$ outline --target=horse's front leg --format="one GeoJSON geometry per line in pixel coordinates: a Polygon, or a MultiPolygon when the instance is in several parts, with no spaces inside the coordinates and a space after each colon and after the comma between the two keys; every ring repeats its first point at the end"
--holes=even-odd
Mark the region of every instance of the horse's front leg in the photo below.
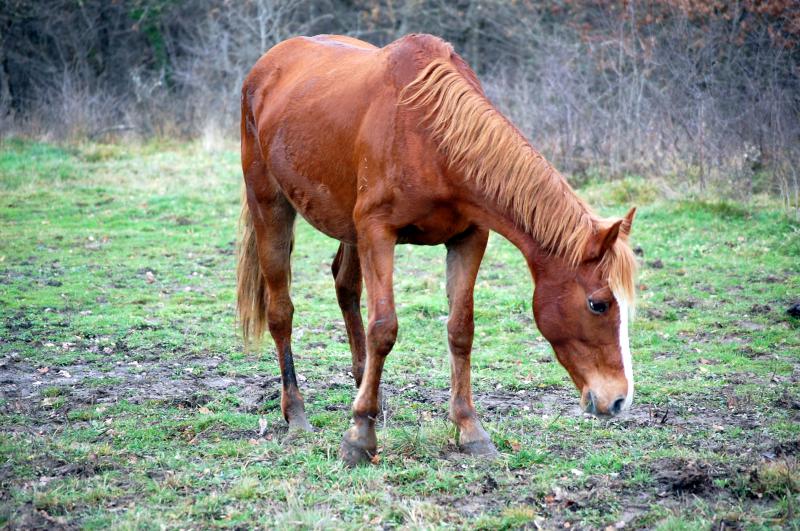
{"type": "Polygon", "coordinates": [[[451,363],[451,385],[450,418],[457,427],[459,434],[459,446],[463,452],[474,455],[489,456],[497,455],[497,451],[490,438],[478,419],[472,398],[470,371],[470,359],[474,333],[473,294],[474,286],[479,268],[488,240],[488,231],[474,229],[446,243],[447,251],[447,293],[450,312],[447,326],[451,363]]]}
{"type": "Polygon", "coordinates": [[[393,297],[392,279],[394,251],[396,236],[392,231],[380,226],[371,226],[359,231],[358,251],[368,298],[367,356],[362,379],[353,407],[354,424],[344,435],[340,449],[340,456],[349,465],[353,466],[360,463],[369,461],[376,455],[377,447],[375,423],[379,410],[379,385],[385,358],[391,350],[396,340],[398,326],[393,297]]]}

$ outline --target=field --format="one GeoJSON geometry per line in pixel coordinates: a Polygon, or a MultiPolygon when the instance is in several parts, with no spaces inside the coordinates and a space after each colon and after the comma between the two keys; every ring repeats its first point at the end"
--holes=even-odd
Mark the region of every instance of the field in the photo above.
{"type": "Polygon", "coordinates": [[[395,290],[401,331],[383,376],[384,412],[378,426],[380,461],[375,465],[349,470],[336,458],[354,394],[347,341],[329,270],[337,244],[300,221],[294,257],[295,361],[314,434],[289,436],[279,410],[279,370],[268,338],[259,352],[244,352],[234,319],[235,243],[241,182],[236,145],[210,152],[195,144],[87,145],[67,147],[13,140],[0,145],[0,527],[21,528],[451,528],[594,528],[725,529],[800,528],[800,321],[784,312],[800,295],[800,227],[766,199],[752,205],[694,199],[664,199],[661,188],[634,178],[580,190],[604,215],[622,215],[634,202],[640,207],[632,236],[641,258],[639,306],[631,337],[637,388],[632,411],[609,422],[584,416],[577,410],[578,394],[532,321],[530,276],[518,251],[494,234],[477,283],[473,380],[479,412],[502,457],[487,463],[459,455],[446,414],[449,389],[443,247],[398,247],[395,290]]]}

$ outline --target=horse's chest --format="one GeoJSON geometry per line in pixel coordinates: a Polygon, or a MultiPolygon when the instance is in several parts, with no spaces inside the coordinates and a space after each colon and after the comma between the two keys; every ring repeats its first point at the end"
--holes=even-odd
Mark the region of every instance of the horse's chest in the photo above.
{"type": "Polygon", "coordinates": [[[422,245],[436,245],[444,243],[468,229],[470,225],[469,221],[462,217],[453,208],[443,207],[427,212],[423,217],[417,218],[414,222],[400,228],[398,232],[398,242],[422,245]]]}

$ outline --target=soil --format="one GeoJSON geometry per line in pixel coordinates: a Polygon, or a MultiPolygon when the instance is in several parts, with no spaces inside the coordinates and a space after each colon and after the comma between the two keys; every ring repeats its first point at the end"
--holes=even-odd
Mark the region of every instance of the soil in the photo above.
{"type": "MultiPolygon", "coordinates": [[[[79,363],[47,368],[33,366],[13,355],[0,359],[0,413],[21,413],[34,419],[37,425],[16,426],[11,429],[47,431],[50,426],[63,423],[68,410],[94,405],[113,404],[123,400],[133,403],[160,401],[187,408],[204,406],[220,391],[235,388],[240,411],[249,413],[269,411],[267,404],[277,407],[280,390],[279,378],[254,374],[220,375],[218,369],[223,362],[221,357],[184,356],[169,360],[126,357],[101,371],[95,363],[79,363]],[[60,407],[52,408],[58,402],[42,395],[42,389],[59,388],[59,397],[67,398],[60,407]],[[102,378],[114,383],[92,386],[91,381],[102,378]],[[199,368],[198,375],[192,374],[186,367],[199,368]]],[[[726,374],[727,385],[717,397],[699,396],[671,397],[669,404],[653,404],[637,399],[634,407],[622,416],[608,421],[620,426],[669,426],[696,429],[735,426],[748,430],[758,429],[765,415],[735,394],[735,385],[760,383],[754,374],[726,374]]],[[[474,401],[484,421],[501,423],[512,414],[547,415],[552,418],[583,415],[578,406],[578,392],[572,388],[556,387],[536,388],[520,390],[500,389],[474,391],[474,401]]],[[[394,397],[402,395],[403,400],[426,404],[446,415],[449,398],[449,388],[433,388],[420,379],[413,384],[400,387],[385,381],[382,385],[383,400],[390,408],[394,397]]],[[[337,387],[355,390],[348,367],[332,367],[326,377],[306,381],[301,375],[301,387],[308,395],[307,408],[314,409],[314,398],[318,392],[337,387]]],[[[777,407],[794,411],[796,417],[800,417],[800,398],[785,392],[773,402],[777,407]]],[[[348,411],[349,404],[328,405],[326,409],[348,411]]]]}

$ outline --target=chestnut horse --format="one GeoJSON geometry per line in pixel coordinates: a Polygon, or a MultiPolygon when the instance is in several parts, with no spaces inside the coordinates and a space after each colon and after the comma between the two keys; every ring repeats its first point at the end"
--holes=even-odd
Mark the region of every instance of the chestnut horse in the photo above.
{"type": "Polygon", "coordinates": [[[447,324],[452,380],[449,416],[458,428],[460,449],[473,455],[493,455],[497,453],[473,406],[469,360],[473,341],[473,289],[491,229],[509,239],[524,255],[534,280],[533,313],[538,327],[580,391],[582,408],[595,415],[614,416],[629,406],[634,392],[628,337],[628,312],[633,303],[635,261],[627,240],[635,210],[616,222],[598,218],[562,177],[487,99],[475,74],[448,43],[429,35],[409,35],[383,48],[343,36],[298,37],[280,43],[262,56],[244,81],[241,104],[241,151],[244,180],[238,272],[238,311],[246,342],[258,339],[267,326],[276,346],[282,381],[282,412],[291,429],[310,430],[294,369],[291,341],[293,306],[290,296],[290,259],[295,218],[298,211],[313,227],[341,242],[332,267],[337,298],[343,314],[352,353],[352,371],[358,391],[353,406],[354,425],[344,434],[340,454],[348,465],[368,461],[376,452],[375,418],[379,410],[379,386],[384,363],[399,331],[392,288],[395,244],[446,245],[447,294],[450,312],[447,324]],[[362,278],[367,290],[368,327],[365,335],[360,309],[362,278]]]}

